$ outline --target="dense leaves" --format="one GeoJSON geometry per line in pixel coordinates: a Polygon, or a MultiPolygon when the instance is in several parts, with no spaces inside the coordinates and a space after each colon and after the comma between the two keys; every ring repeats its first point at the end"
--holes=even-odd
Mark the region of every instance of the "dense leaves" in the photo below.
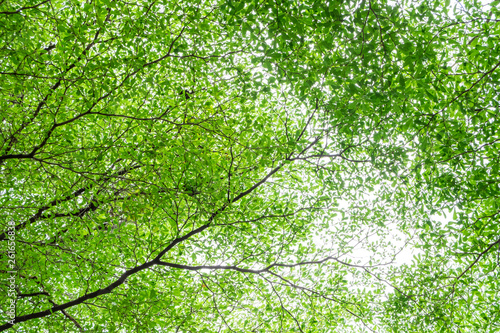
{"type": "Polygon", "coordinates": [[[2,329],[23,332],[55,331],[143,332],[493,332],[500,329],[500,255],[499,146],[500,13],[498,0],[492,3],[435,1],[212,1],[23,1],[0,2],[0,211],[2,329]]]}

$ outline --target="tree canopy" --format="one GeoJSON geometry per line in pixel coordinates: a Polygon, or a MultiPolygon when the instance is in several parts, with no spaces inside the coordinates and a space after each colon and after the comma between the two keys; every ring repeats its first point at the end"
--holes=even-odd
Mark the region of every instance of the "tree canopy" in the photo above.
{"type": "Polygon", "coordinates": [[[188,1],[52,0],[0,1],[0,223],[1,263],[0,330],[35,332],[500,332],[500,115],[499,111],[500,21],[499,0],[486,5],[477,1],[297,0],[192,0],[188,1]]]}

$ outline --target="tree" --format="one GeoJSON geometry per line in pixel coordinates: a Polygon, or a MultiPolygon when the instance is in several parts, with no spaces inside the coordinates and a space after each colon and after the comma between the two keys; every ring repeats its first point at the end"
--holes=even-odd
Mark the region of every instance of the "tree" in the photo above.
{"type": "Polygon", "coordinates": [[[25,0],[0,3],[1,104],[0,145],[2,276],[1,329],[23,332],[53,331],[132,332],[493,332],[499,329],[500,298],[499,107],[500,26],[498,0],[485,7],[473,0],[451,6],[449,1],[275,1],[121,1],[25,0]],[[400,263],[398,253],[411,249],[417,252],[411,263],[400,263]]]}

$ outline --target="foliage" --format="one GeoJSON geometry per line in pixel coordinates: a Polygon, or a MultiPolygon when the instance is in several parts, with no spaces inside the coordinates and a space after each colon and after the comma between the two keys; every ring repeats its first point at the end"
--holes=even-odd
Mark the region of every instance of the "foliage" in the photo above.
{"type": "Polygon", "coordinates": [[[202,1],[35,0],[7,1],[0,2],[0,113],[0,193],[2,260],[1,329],[22,332],[54,331],[135,332],[488,332],[500,331],[499,140],[500,18],[497,0],[486,7],[472,0],[454,4],[447,1],[266,1],[202,1]],[[15,266],[8,260],[10,239],[15,237],[15,266]],[[9,299],[16,300],[16,318],[9,323],[9,299]],[[401,253],[412,253],[416,254],[411,263],[401,263],[401,253]],[[14,295],[6,279],[14,273],[16,283],[14,295]]]}

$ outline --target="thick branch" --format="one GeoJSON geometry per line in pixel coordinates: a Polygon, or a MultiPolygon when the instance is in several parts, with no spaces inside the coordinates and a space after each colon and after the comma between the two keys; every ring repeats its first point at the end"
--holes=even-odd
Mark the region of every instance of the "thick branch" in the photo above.
{"type": "MultiPolygon", "coordinates": [[[[38,209],[37,213],[31,217],[28,221],[16,225],[15,229],[18,230],[22,229],[31,224],[39,220],[43,219],[54,216],[50,215],[48,216],[43,214],[47,210],[59,204],[76,198],[86,191],[94,187],[89,185],[81,188],[69,195],[61,199],[55,199],[48,204],[38,209]]],[[[92,202],[89,205],[73,213],[63,214],[55,214],[54,217],[71,216],[81,216],[89,211],[95,210],[99,206],[92,202]]],[[[100,180],[101,186],[109,181],[115,177],[124,175],[127,173],[140,167],[141,166],[135,166],[130,168],[126,168],[120,171],[113,175],[111,175],[100,180]]],[[[6,232],[0,233],[0,241],[6,240],[6,232]]]]}
{"type": "Polygon", "coordinates": [[[23,7],[15,11],[8,11],[0,12],[0,14],[9,15],[20,14],[22,10],[32,9],[36,8],[50,1],[51,0],[46,0],[36,5],[31,6],[23,7]]]}

